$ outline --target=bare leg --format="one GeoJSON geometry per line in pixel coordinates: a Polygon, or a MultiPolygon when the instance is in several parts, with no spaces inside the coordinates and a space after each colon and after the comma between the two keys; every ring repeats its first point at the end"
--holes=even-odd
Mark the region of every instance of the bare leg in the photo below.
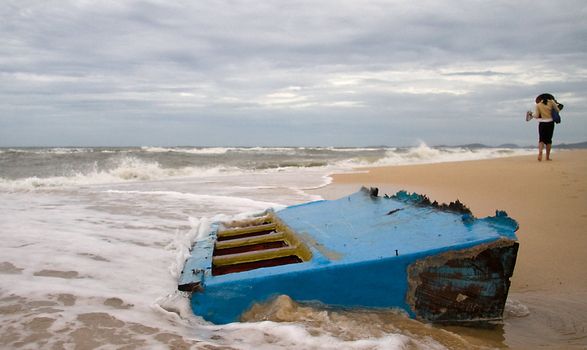
{"type": "Polygon", "coordinates": [[[542,160],[542,156],[543,152],[544,144],[543,142],[539,142],[538,149],[539,152],[538,157],[538,161],[541,161],[542,160]]]}
{"type": "Polygon", "coordinates": [[[546,144],[546,159],[547,161],[551,160],[550,158],[551,146],[553,145],[549,144],[546,144]]]}

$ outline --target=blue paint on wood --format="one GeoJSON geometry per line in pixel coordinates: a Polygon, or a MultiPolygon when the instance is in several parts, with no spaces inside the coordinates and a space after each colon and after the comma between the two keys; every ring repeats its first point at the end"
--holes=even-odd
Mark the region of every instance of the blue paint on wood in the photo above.
{"type": "Polygon", "coordinates": [[[216,241],[216,233],[218,229],[218,223],[213,224],[209,233],[195,241],[192,248],[190,257],[186,261],[178,282],[179,289],[185,291],[193,291],[199,289],[201,289],[205,275],[210,275],[214,245],[216,241]]]}
{"type": "MultiPolygon", "coordinates": [[[[421,259],[453,251],[460,251],[502,240],[516,240],[517,223],[503,212],[498,212],[495,217],[477,219],[468,214],[464,215],[439,210],[433,207],[418,205],[415,196],[407,194],[394,198],[373,197],[366,191],[359,192],[333,201],[318,201],[288,207],[275,213],[277,217],[297,234],[299,238],[311,249],[313,256],[310,261],[296,264],[263,268],[254,270],[217,276],[211,275],[211,258],[215,232],[196,243],[182,275],[180,285],[189,286],[198,285],[200,291],[192,293],[191,301],[194,312],[209,321],[220,324],[238,321],[241,314],[255,303],[264,302],[275,296],[285,294],[300,302],[318,302],[332,306],[372,308],[401,308],[413,317],[418,316],[407,300],[409,285],[408,267],[421,259]]],[[[461,266],[462,273],[476,275],[471,266],[461,266]]],[[[441,267],[437,272],[453,276],[457,270],[445,271],[441,267]]],[[[480,294],[491,295],[492,282],[480,294]]],[[[447,279],[444,283],[456,283],[447,279]]]]}

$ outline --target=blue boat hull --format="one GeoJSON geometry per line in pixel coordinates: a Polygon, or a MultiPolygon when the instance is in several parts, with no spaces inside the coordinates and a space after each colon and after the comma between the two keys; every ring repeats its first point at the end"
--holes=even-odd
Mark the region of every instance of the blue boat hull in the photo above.
{"type": "Polygon", "coordinates": [[[266,231],[256,232],[253,223],[222,231],[223,224],[214,225],[210,235],[196,242],[191,258],[187,261],[178,289],[191,292],[191,303],[194,313],[213,323],[222,324],[236,321],[255,304],[266,302],[280,295],[286,295],[299,302],[321,303],[330,307],[359,308],[395,308],[403,310],[411,317],[427,321],[448,323],[493,322],[501,319],[518,250],[515,234],[518,225],[503,213],[484,219],[443,211],[404,193],[391,198],[374,197],[371,192],[362,191],[336,201],[323,201],[290,207],[270,215],[275,222],[258,224],[266,231]],[[294,237],[279,236],[281,230],[292,230],[294,237]]]}

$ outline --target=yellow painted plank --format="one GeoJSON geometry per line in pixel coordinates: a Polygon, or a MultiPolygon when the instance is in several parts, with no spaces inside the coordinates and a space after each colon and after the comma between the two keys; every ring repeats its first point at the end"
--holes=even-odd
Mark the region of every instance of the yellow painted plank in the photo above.
{"type": "Polygon", "coordinates": [[[298,255],[299,249],[296,247],[284,247],[282,248],[277,248],[259,251],[248,252],[236,254],[221,256],[217,256],[213,258],[213,265],[218,266],[223,266],[258,261],[267,260],[294,255],[298,255]]]}
{"type": "Polygon", "coordinates": [[[230,229],[218,231],[217,236],[220,237],[226,237],[235,236],[243,234],[258,232],[270,230],[274,230],[276,227],[276,223],[272,223],[268,224],[260,225],[244,227],[230,229]]]}
{"type": "Polygon", "coordinates": [[[216,242],[215,249],[224,249],[242,246],[246,246],[256,244],[268,242],[273,242],[283,240],[285,240],[286,236],[283,232],[276,232],[269,234],[265,235],[242,238],[216,242]]]}

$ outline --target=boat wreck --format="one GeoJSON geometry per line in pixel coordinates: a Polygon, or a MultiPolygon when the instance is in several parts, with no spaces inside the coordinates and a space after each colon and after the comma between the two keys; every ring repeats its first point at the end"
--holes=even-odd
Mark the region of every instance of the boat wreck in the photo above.
{"type": "Polygon", "coordinates": [[[337,200],[324,200],[291,206],[277,211],[270,210],[249,220],[213,223],[208,234],[195,242],[190,256],[186,262],[178,284],[179,290],[191,293],[191,305],[194,313],[213,323],[221,324],[239,321],[241,315],[255,304],[265,302],[279,295],[286,295],[299,302],[317,302],[330,307],[357,308],[395,308],[404,310],[410,317],[429,322],[458,324],[485,323],[501,320],[519,247],[515,233],[519,225],[503,211],[497,211],[495,216],[477,219],[458,201],[449,205],[440,205],[424,196],[401,191],[392,196],[378,196],[377,189],[364,189],[337,200]]]}

